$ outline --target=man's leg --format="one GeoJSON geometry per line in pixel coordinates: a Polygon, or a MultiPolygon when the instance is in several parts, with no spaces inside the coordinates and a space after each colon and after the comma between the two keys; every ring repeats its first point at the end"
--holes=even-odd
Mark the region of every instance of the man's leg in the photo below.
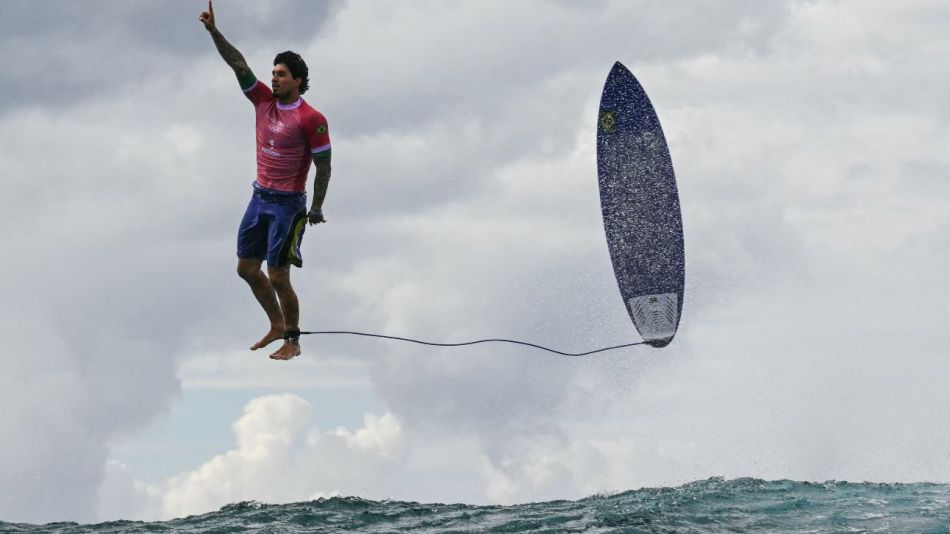
{"type": "MultiPolygon", "coordinates": [[[[268,266],[268,277],[279,301],[283,316],[285,327],[287,331],[299,330],[299,302],[296,294],[290,282],[290,264],[282,267],[274,267],[268,266]]],[[[269,357],[273,359],[287,360],[301,354],[301,349],[297,340],[285,340],[283,345],[269,357]]]]}
{"type": "Polygon", "coordinates": [[[247,282],[256,298],[266,313],[271,325],[270,331],[260,340],[252,346],[250,350],[256,350],[284,337],[286,326],[285,319],[274,286],[265,274],[261,271],[262,260],[251,258],[239,258],[237,270],[239,276],[247,282]]]}

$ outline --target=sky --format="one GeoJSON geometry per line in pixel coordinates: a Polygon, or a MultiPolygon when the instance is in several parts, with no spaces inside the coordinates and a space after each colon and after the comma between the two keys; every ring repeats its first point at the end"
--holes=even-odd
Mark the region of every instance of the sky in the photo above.
{"type": "Polygon", "coordinates": [[[638,340],[615,286],[600,218],[595,159],[596,112],[603,80],[618,59],[631,69],[649,93],[667,136],[681,194],[687,261],[685,304],[678,337],[666,349],[636,347],[585,358],[563,358],[519,347],[491,345],[446,349],[331,336],[306,336],[301,358],[279,363],[246,348],[267,330],[266,318],[235,271],[235,234],[255,177],[253,111],[197,18],[207,4],[196,1],[4,0],[0,2],[0,175],[3,185],[0,335],[4,340],[0,393],[0,521],[163,519],[207,512],[238,501],[294,502],[341,494],[430,502],[517,503],[678,484],[714,476],[817,481],[950,482],[949,360],[942,340],[950,310],[944,264],[950,257],[950,123],[948,3],[922,0],[654,2],[649,0],[332,2],[221,0],[215,5],[218,27],[265,80],[277,51],[300,51],[312,71],[307,101],[327,116],[333,145],[333,174],[324,211],[328,222],[306,231],[303,268],[291,276],[301,300],[302,329],[359,330],[445,341],[507,336],[576,352],[638,340]]]}

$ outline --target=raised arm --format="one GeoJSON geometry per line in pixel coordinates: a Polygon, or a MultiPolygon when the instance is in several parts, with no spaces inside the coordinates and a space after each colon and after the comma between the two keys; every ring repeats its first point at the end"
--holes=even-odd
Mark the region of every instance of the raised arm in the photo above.
{"type": "Polygon", "coordinates": [[[199,20],[210,34],[219,53],[224,60],[234,71],[243,89],[251,86],[255,78],[244,57],[234,46],[229,43],[216,27],[215,22],[213,8],[211,0],[208,0],[208,11],[201,13],[199,20]]]}

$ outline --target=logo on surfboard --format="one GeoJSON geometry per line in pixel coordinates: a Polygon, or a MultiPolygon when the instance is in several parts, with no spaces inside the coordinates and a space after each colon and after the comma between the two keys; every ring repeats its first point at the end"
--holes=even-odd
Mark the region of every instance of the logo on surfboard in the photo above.
{"type": "Polygon", "coordinates": [[[602,132],[607,133],[613,133],[616,129],[617,122],[616,121],[616,113],[612,111],[604,111],[600,113],[599,123],[599,127],[602,132]]]}

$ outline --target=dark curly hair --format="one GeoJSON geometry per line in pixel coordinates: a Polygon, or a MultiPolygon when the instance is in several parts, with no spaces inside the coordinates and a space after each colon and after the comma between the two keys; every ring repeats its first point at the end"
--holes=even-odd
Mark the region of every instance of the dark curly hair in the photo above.
{"type": "Polygon", "coordinates": [[[302,57],[297,53],[288,50],[277,54],[273,61],[274,66],[280,64],[284,64],[290,72],[293,78],[301,80],[301,84],[299,90],[299,94],[304,94],[309,88],[309,82],[308,77],[309,71],[307,66],[302,57]]]}

